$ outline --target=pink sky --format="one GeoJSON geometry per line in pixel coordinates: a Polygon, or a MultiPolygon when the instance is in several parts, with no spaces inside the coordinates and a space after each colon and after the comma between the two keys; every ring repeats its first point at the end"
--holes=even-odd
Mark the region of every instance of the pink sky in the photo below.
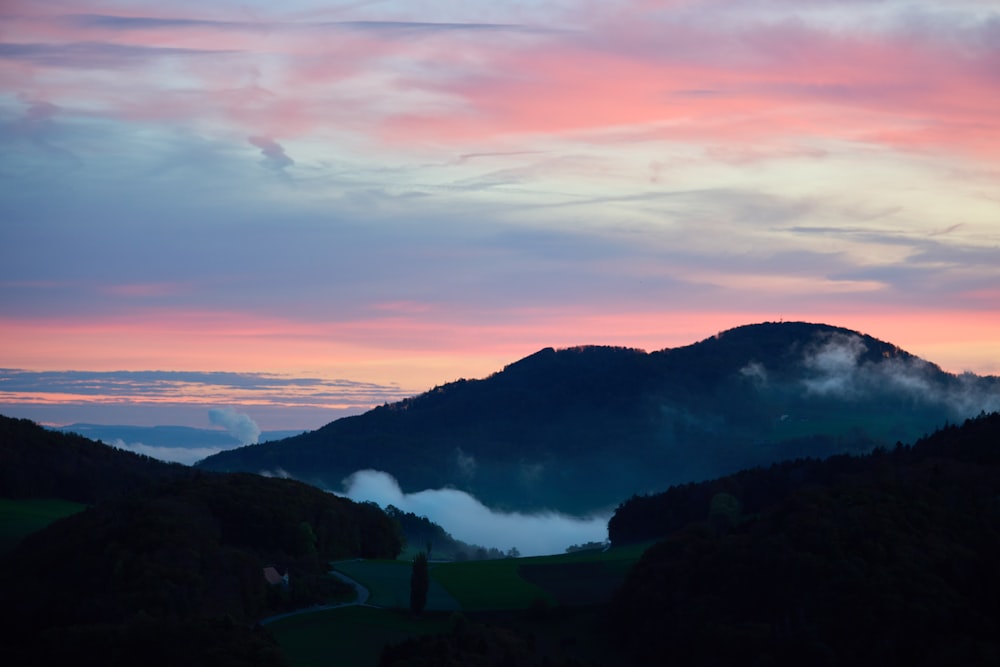
{"type": "MultiPolygon", "coordinates": [[[[955,372],[1000,374],[1000,14],[991,2],[798,2],[788,1],[463,3],[423,2],[315,3],[77,1],[5,2],[0,13],[0,367],[30,371],[231,371],[370,383],[385,388],[382,396],[318,398],[307,428],[320,425],[330,405],[353,410],[462,377],[481,377],[546,345],[611,344],[653,349],[688,344],[737,325],[769,320],[805,320],[845,326],[887,340],[955,372]]],[[[217,404],[276,405],[283,399],[213,388],[189,422],[217,404]]],[[[5,411],[33,402],[75,402],[61,390],[6,396],[5,411]]],[[[282,421],[273,410],[259,419],[282,421]]]]}

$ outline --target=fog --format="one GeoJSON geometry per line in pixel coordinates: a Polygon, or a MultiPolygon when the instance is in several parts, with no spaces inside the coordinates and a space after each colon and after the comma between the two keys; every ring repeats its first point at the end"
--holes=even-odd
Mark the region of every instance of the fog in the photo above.
{"type": "Polygon", "coordinates": [[[191,465],[200,460],[225,450],[224,448],[214,447],[174,447],[151,445],[147,445],[141,442],[126,442],[121,439],[114,439],[109,444],[115,448],[154,458],[163,461],[181,463],[185,465],[191,465]]]}
{"type": "Polygon", "coordinates": [[[499,549],[506,552],[514,546],[524,556],[563,553],[568,546],[607,539],[607,524],[610,514],[598,515],[583,519],[552,512],[530,514],[501,512],[490,509],[468,493],[454,489],[436,489],[404,494],[395,478],[385,472],[373,470],[361,470],[344,479],[343,495],[358,502],[371,501],[383,507],[393,505],[402,510],[423,516],[440,525],[455,538],[471,544],[499,549]]]}
{"type": "MultiPolygon", "coordinates": [[[[991,412],[1000,409],[1000,385],[994,377],[981,377],[968,373],[956,377],[942,373],[938,367],[922,359],[899,357],[884,359],[876,363],[861,361],[867,350],[864,340],[855,335],[840,334],[831,336],[820,345],[806,353],[803,359],[804,366],[812,375],[802,381],[807,392],[817,395],[856,399],[863,399],[880,392],[909,397],[913,400],[943,406],[950,410],[956,419],[965,419],[983,412],[991,412]]],[[[743,371],[744,375],[754,374],[761,378],[760,372],[748,368],[743,371]]]]}

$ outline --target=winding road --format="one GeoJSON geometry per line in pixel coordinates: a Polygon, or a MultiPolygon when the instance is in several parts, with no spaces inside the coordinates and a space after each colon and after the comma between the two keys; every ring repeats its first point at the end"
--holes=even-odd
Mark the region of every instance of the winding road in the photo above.
{"type": "Polygon", "coordinates": [[[331,570],[330,574],[350,585],[355,589],[357,595],[355,600],[348,602],[334,604],[320,605],[316,605],[271,616],[265,618],[260,620],[260,624],[265,625],[286,618],[298,615],[351,606],[374,606],[366,603],[370,596],[370,591],[359,582],[348,576],[335,570],[331,570]]]}

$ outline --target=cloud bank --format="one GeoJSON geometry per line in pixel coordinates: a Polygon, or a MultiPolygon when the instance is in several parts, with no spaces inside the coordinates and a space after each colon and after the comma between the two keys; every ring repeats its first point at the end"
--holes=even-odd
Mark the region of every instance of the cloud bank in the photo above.
{"type": "Polygon", "coordinates": [[[163,461],[180,463],[186,465],[193,465],[194,463],[225,450],[221,448],[213,447],[201,448],[152,446],[139,442],[126,442],[120,439],[116,439],[108,443],[112,447],[157,459],[163,461]]]}
{"type": "Polygon", "coordinates": [[[607,516],[596,516],[584,519],[576,518],[553,512],[531,514],[498,512],[487,507],[468,493],[454,489],[426,490],[414,493],[403,493],[394,477],[385,472],[373,470],[361,470],[344,480],[343,495],[357,502],[372,501],[384,507],[391,504],[405,511],[426,517],[440,525],[454,537],[468,543],[506,551],[515,546],[525,556],[561,553],[570,545],[607,540],[607,516]]]}
{"type": "Polygon", "coordinates": [[[51,424],[87,423],[144,425],[177,424],[199,427],[204,424],[205,411],[211,405],[228,405],[235,409],[252,405],[256,421],[268,429],[307,430],[317,428],[338,418],[363,412],[379,404],[395,401],[419,393],[391,383],[362,382],[343,379],[263,373],[175,371],[33,371],[0,367],[0,412],[51,424]]]}

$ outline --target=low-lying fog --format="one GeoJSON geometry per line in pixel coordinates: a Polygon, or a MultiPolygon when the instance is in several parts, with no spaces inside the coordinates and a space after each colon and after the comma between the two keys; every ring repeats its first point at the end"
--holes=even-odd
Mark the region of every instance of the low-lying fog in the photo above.
{"type": "Polygon", "coordinates": [[[394,477],[384,472],[373,470],[362,470],[355,473],[345,480],[343,495],[358,502],[371,501],[383,507],[393,505],[402,510],[423,516],[440,525],[455,538],[471,544],[499,549],[506,552],[515,546],[522,556],[563,553],[569,545],[607,540],[607,524],[610,514],[600,515],[582,519],[553,512],[530,514],[500,512],[490,509],[468,493],[454,489],[436,489],[404,494],[394,477]]]}

